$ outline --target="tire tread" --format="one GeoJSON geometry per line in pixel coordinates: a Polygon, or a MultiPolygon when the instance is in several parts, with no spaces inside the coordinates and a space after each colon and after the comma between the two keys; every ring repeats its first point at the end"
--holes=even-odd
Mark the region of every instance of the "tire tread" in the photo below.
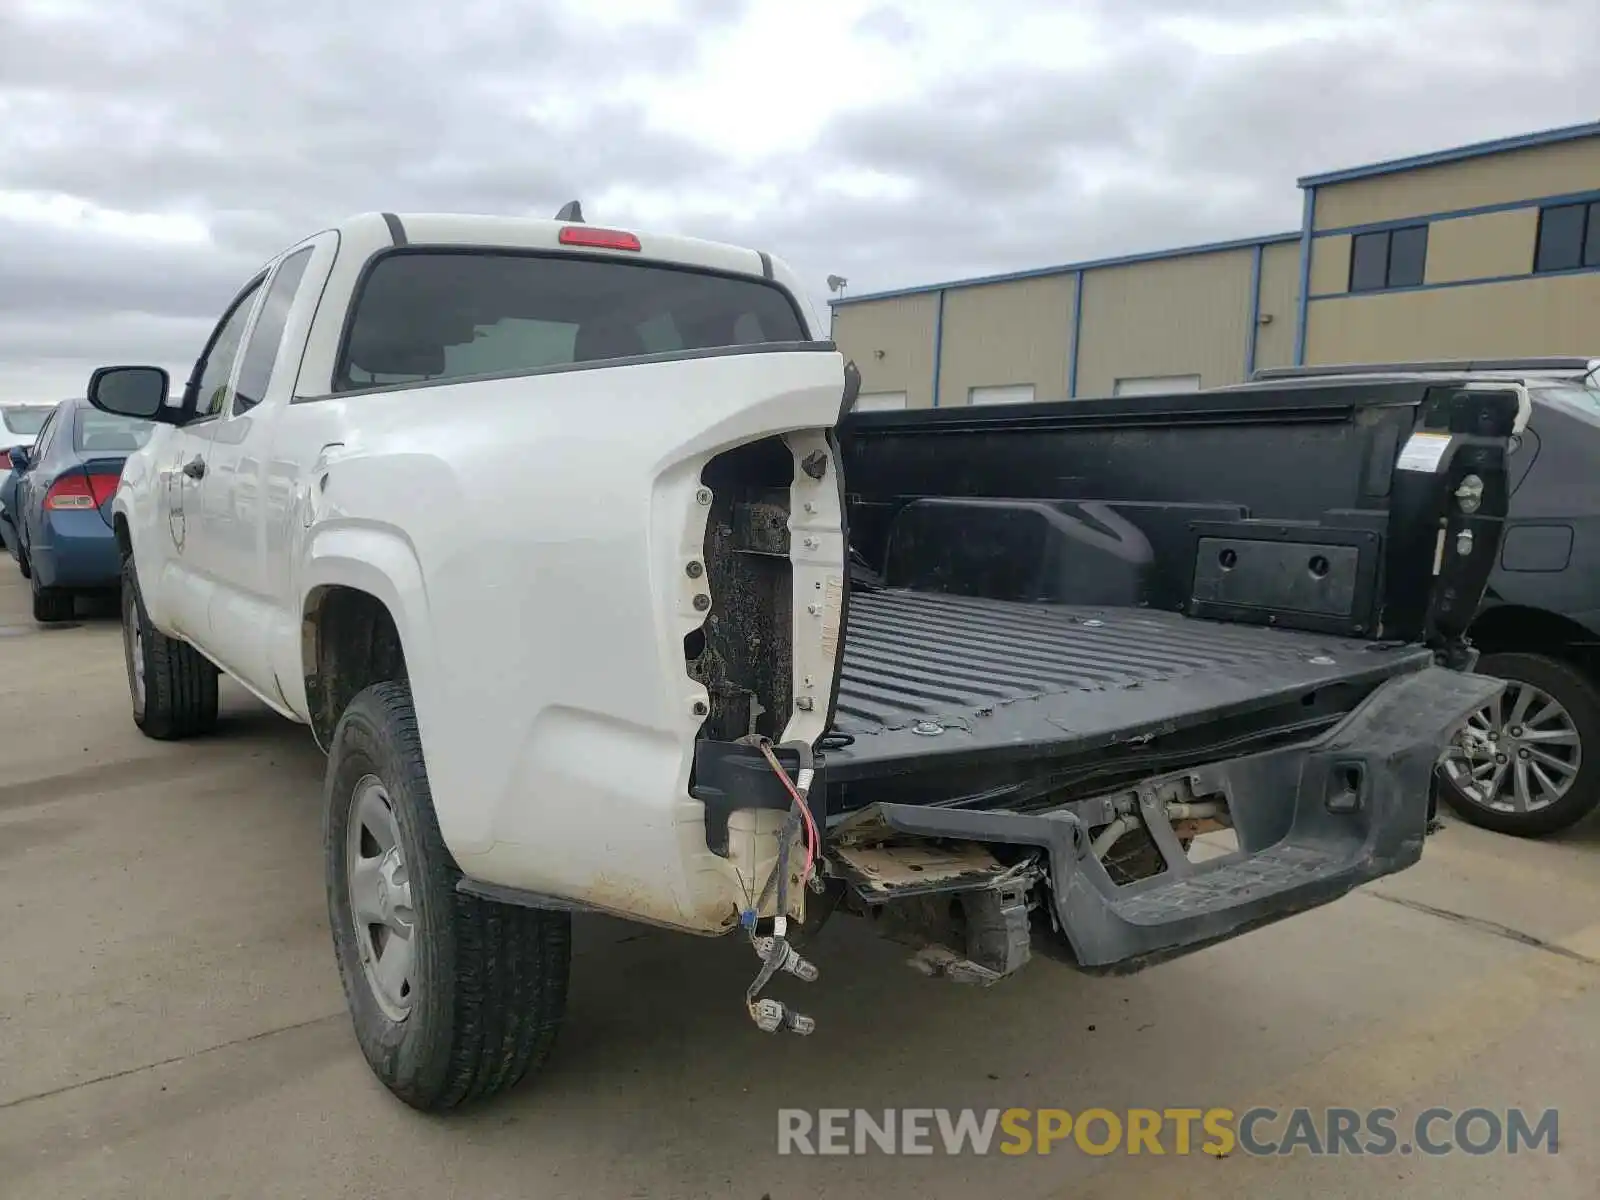
{"type": "Polygon", "coordinates": [[[144,734],[156,740],[177,740],[212,732],[217,727],[219,670],[190,644],[166,636],[154,628],[143,603],[132,555],[124,559],[122,587],[132,591],[135,619],[140,622],[145,654],[145,713],[135,719],[144,734]]]}
{"type": "MultiPolygon", "coordinates": [[[[448,913],[449,934],[434,937],[424,952],[451,983],[450,1006],[431,1044],[418,1047],[423,1063],[400,1077],[385,1057],[369,1048],[357,1015],[358,1037],[376,1074],[404,1102],[424,1111],[439,1111],[498,1094],[512,1087],[543,1062],[554,1044],[566,1008],[570,954],[570,919],[567,914],[499,904],[456,890],[462,874],[444,845],[433,809],[409,687],[401,682],[373,684],[351,701],[334,734],[329,765],[329,805],[340,801],[332,786],[343,746],[352,737],[365,741],[366,730],[351,728],[353,722],[370,725],[378,744],[365,747],[375,760],[386,760],[403,774],[424,862],[412,870],[413,886],[422,881],[440,911],[448,913]]],[[[334,879],[330,871],[330,910],[336,941],[344,935],[334,879]]],[[[346,989],[366,986],[361,973],[344,971],[346,989]]],[[[341,852],[330,840],[329,855],[341,852]]]]}

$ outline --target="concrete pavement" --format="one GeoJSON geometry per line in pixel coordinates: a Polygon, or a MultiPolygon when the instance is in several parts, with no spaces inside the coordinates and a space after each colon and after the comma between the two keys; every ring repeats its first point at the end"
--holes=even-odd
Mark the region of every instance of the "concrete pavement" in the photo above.
{"type": "Polygon", "coordinates": [[[697,941],[598,919],[578,923],[571,1015],[547,1070],[501,1101],[444,1119],[422,1117],[397,1104],[369,1075],[350,1034],[329,945],[320,861],[320,757],[309,738],[227,684],[223,732],[187,746],[149,743],[131,726],[114,611],[46,632],[28,620],[26,584],[0,558],[0,1197],[57,1200],[73,1197],[740,1197],[1151,1196],[1594,1197],[1600,1159],[1600,824],[1554,842],[1524,843],[1453,824],[1431,841],[1422,866],[1335,905],[1126,979],[1089,979],[1047,961],[986,992],[922,978],[903,965],[904,952],[846,918],[827,926],[813,949],[824,978],[803,997],[820,1027],[810,1040],[766,1038],[751,1028],[740,1003],[754,960],[737,941],[697,941]],[[1066,1145],[1049,1156],[782,1158],[775,1153],[779,1107],[1251,1107],[1560,1107],[1561,1153],[1431,1158],[1089,1157],[1066,1145]]]}

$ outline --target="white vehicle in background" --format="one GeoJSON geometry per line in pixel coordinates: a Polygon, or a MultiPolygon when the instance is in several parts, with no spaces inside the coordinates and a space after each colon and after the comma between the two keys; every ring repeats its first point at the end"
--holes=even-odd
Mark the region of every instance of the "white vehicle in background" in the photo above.
{"type": "Polygon", "coordinates": [[[747,932],[760,960],[743,1002],[759,1029],[810,1033],[813,1022],[762,991],[777,973],[816,979],[788,936],[842,906],[924,940],[939,973],[991,983],[1024,967],[1036,945],[1090,970],[1130,970],[1249,931],[1409,866],[1421,855],[1435,761],[1459,722],[1500,692],[1459,641],[1499,546],[1507,449],[1521,410],[1507,388],[1431,398],[1425,386],[1270,395],[1164,398],[850,417],[860,378],[822,336],[792,271],[764,253],[709,242],[591,227],[572,204],[555,220],[366,214],[291,246],[248,283],[224,313],[181,393],[158,367],[102,367],[87,389],[96,408],[161,426],[123,468],[112,520],[123,555],[123,638],[135,722],[152,738],[179,738],[215,727],[219,669],[314,735],[326,752],[324,864],[334,947],[358,1041],[374,1073],[407,1104],[435,1110],[510,1087],[546,1054],[566,1006],[571,912],[591,909],[694,934],[747,932]],[[1238,835],[1235,852],[1191,863],[1188,841],[1219,828],[1238,835]]]}
{"type": "Polygon", "coordinates": [[[17,447],[31,450],[49,417],[55,410],[55,404],[0,399],[0,543],[20,562],[14,517],[10,509],[14,492],[10,451],[17,447]]]}

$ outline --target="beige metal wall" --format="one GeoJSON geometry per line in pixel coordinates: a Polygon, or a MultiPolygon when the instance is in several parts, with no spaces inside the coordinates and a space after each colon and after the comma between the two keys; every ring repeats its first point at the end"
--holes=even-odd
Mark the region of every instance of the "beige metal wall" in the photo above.
{"type": "Polygon", "coordinates": [[[1432,284],[1531,273],[1538,227],[1538,207],[1526,208],[1432,222],[1429,226],[1425,283],[1432,284]]]}
{"type": "Polygon", "coordinates": [[[862,392],[906,392],[908,407],[927,407],[931,406],[938,293],[920,294],[835,307],[832,335],[847,360],[853,359],[862,373],[862,392]]]}
{"type": "Polygon", "coordinates": [[[1405,292],[1364,294],[1310,302],[1308,311],[1306,361],[1311,364],[1439,358],[1595,354],[1600,343],[1600,272],[1405,292]]]}
{"type": "Polygon", "coordinates": [[[1341,293],[1348,291],[1352,245],[1352,238],[1346,234],[1313,239],[1309,294],[1314,296],[1341,293]]]}
{"type": "Polygon", "coordinates": [[[1600,188],[1600,137],[1523,150],[1319,187],[1315,199],[1315,229],[1329,229],[1572,193],[1600,188]]]}
{"type": "Polygon", "coordinates": [[[1259,310],[1261,320],[1271,317],[1268,323],[1257,325],[1256,368],[1292,366],[1299,291],[1299,242],[1270,244],[1263,248],[1259,310]]]}
{"type": "Polygon", "coordinates": [[[1241,249],[1090,270],[1085,277],[1078,373],[1079,397],[1111,395],[1117,378],[1199,373],[1204,388],[1240,381],[1243,376],[1251,303],[1252,249],[1241,249]]]}
{"type": "Polygon", "coordinates": [[[966,405],[972,388],[1022,384],[1033,384],[1036,401],[1059,400],[1067,398],[1076,274],[1067,274],[974,287],[952,288],[945,293],[939,405],[944,406],[966,405]]]}

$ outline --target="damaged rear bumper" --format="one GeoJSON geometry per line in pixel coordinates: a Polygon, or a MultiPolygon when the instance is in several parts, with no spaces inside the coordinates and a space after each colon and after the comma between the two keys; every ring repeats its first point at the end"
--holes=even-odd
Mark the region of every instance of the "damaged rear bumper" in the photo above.
{"type": "MultiPolygon", "coordinates": [[[[1430,666],[1384,683],[1341,722],[1314,740],[1147,779],[1109,796],[1039,814],[881,803],[852,817],[834,833],[874,826],[891,843],[966,849],[969,856],[944,884],[909,888],[911,903],[925,903],[931,891],[963,904],[967,977],[1000,977],[1024,963],[1041,916],[1083,969],[1126,972],[1215,943],[1337,898],[1363,883],[1403,870],[1419,860],[1426,834],[1435,761],[1459,723],[1502,688],[1498,680],[1430,666]],[[1158,874],[1118,886],[1094,851],[1095,827],[1114,812],[1138,813],[1165,864],[1158,874]],[[1167,816],[1200,808],[1225,808],[1239,848],[1208,861],[1192,862],[1167,816]]],[[[852,884],[870,907],[890,908],[902,895],[889,869],[875,884],[853,871],[852,884]]]]}

